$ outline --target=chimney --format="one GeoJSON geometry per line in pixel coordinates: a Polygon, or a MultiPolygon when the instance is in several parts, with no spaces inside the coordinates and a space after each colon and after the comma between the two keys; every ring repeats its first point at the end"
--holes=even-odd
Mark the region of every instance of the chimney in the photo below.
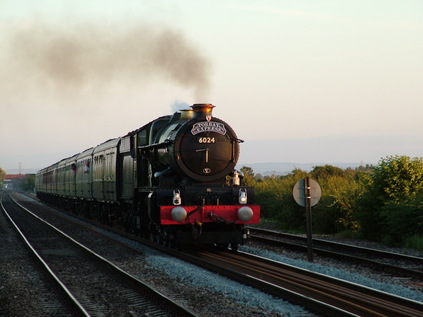
{"type": "Polygon", "coordinates": [[[211,104],[194,104],[191,106],[194,112],[194,116],[195,118],[202,117],[207,117],[211,118],[212,115],[212,111],[215,106],[214,106],[211,104]]]}

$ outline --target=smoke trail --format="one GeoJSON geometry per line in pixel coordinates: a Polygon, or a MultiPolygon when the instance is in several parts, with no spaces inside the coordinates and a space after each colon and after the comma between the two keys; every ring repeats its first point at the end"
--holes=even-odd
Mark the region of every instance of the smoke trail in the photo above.
{"type": "Polygon", "coordinates": [[[171,113],[177,112],[183,110],[189,110],[191,109],[190,105],[186,102],[178,100],[175,100],[171,105],[171,113]]]}
{"type": "Polygon", "coordinates": [[[191,88],[196,96],[203,95],[207,90],[209,85],[208,76],[210,64],[198,49],[184,37],[183,33],[162,27],[155,27],[139,24],[126,29],[113,25],[102,27],[85,24],[76,25],[62,29],[38,23],[29,27],[17,28],[9,32],[1,63],[8,66],[0,81],[12,91],[14,87],[21,92],[28,90],[63,91],[78,93],[84,91],[93,91],[100,92],[104,89],[118,88],[123,89],[141,89],[150,82],[165,81],[187,88],[191,88]]]}

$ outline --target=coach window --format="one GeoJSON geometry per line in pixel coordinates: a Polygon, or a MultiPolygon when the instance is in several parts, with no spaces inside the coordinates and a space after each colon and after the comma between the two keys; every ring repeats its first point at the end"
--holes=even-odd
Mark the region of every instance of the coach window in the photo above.
{"type": "Polygon", "coordinates": [[[88,174],[90,169],[90,160],[88,159],[89,160],[85,160],[84,171],[85,174],[88,174]]]}
{"type": "Polygon", "coordinates": [[[148,130],[143,130],[138,133],[138,145],[141,146],[146,145],[148,144],[147,131],[148,130]]]}

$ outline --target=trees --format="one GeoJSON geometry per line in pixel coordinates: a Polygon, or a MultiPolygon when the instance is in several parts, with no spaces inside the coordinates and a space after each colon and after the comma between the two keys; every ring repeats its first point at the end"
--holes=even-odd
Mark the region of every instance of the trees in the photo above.
{"type": "MultiPolygon", "coordinates": [[[[35,185],[35,174],[28,174],[24,175],[21,175],[25,177],[19,178],[18,177],[14,183],[14,188],[18,190],[27,191],[34,191],[35,185]]],[[[1,168],[0,169],[0,187],[3,187],[2,183],[6,177],[6,175],[5,171],[1,168]]]]}
{"type": "Polygon", "coordinates": [[[0,169],[0,183],[3,182],[4,178],[5,180],[6,175],[5,171],[1,168],[0,169]]]}
{"type": "Polygon", "coordinates": [[[354,170],[350,169],[343,170],[335,166],[327,165],[314,167],[310,173],[297,169],[283,176],[262,177],[258,179],[251,168],[242,169],[248,184],[256,187],[256,202],[261,205],[262,217],[276,220],[281,223],[281,229],[292,231],[304,230],[305,225],[304,208],[297,205],[292,196],[292,189],[297,181],[307,176],[311,176],[319,182],[322,192],[322,196],[318,204],[313,207],[313,230],[317,233],[327,233],[331,234],[345,232],[359,234],[365,238],[395,244],[406,243],[413,240],[414,245],[423,245],[423,159],[397,155],[384,158],[375,166],[362,166],[354,170]]]}
{"type": "Polygon", "coordinates": [[[23,191],[30,192],[34,191],[35,185],[35,174],[27,174],[26,177],[19,179],[16,183],[16,189],[23,191]]]}
{"type": "Polygon", "coordinates": [[[326,179],[330,177],[337,177],[335,176],[341,177],[345,177],[346,173],[345,171],[338,167],[331,165],[325,164],[327,165],[321,166],[315,166],[311,172],[311,175],[317,180],[322,179],[326,179]]]}
{"type": "Polygon", "coordinates": [[[361,226],[361,232],[365,238],[375,240],[384,241],[390,244],[400,244],[415,235],[421,235],[423,227],[423,159],[397,155],[387,157],[382,159],[377,166],[373,168],[373,172],[369,181],[366,185],[366,193],[360,198],[357,215],[357,218],[361,226]]]}
{"type": "Polygon", "coordinates": [[[300,179],[309,175],[305,172],[299,169],[295,169],[289,174],[282,176],[277,176],[267,177],[255,184],[256,192],[256,199],[259,204],[261,204],[262,216],[265,218],[269,218],[277,220],[281,225],[283,229],[292,230],[304,229],[305,221],[304,208],[297,205],[293,198],[292,193],[293,188],[296,182],[300,179]]]}
{"type": "Polygon", "coordinates": [[[322,193],[321,199],[317,205],[313,207],[313,218],[315,230],[324,233],[332,234],[344,231],[355,232],[358,230],[358,222],[353,218],[357,200],[364,190],[362,183],[356,175],[363,172],[356,170],[348,169],[344,170],[338,167],[330,165],[315,166],[310,173],[312,177],[316,179],[321,187],[322,193]]]}
{"type": "Polygon", "coordinates": [[[378,166],[375,167],[372,176],[372,180],[373,182],[369,189],[381,205],[385,202],[399,202],[404,201],[416,195],[423,186],[423,158],[411,158],[407,156],[397,156],[389,156],[381,160],[378,166]]]}
{"type": "Polygon", "coordinates": [[[364,192],[364,187],[361,182],[356,181],[353,175],[344,172],[342,175],[338,173],[317,178],[322,190],[322,197],[318,204],[313,207],[313,220],[317,223],[313,226],[322,233],[335,234],[344,231],[355,232],[359,229],[357,221],[354,217],[354,213],[356,208],[357,198],[364,192]]]}
{"type": "Polygon", "coordinates": [[[254,176],[255,176],[252,168],[244,166],[240,170],[244,177],[243,181],[244,185],[249,186],[253,186],[254,182],[254,176]]]}
{"type": "Polygon", "coordinates": [[[3,184],[2,184],[6,176],[6,175],[5,171],[1,168],[0,169],[0,188],[3,188],[3,184]]]}

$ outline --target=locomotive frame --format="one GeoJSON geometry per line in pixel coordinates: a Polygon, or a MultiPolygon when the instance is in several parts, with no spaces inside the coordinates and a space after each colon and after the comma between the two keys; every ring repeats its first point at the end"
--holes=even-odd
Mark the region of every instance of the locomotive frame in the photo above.
{"type": "Polygon", "coordinates": [[[107,225],[120,226],[128,232],[159,242],[179,247],[191,243],[229,245],[234,250],[247,239],[248,231],[243,225],[257,223],[260,219],[260,207],[255,204],[254,188],[240,185],[241,175],[234,169],[238,159],[240,142],[232,128],[225,122],[212,116],[213,104],[194,104],[191,110],[183,110],[172,115],[160,117],[122,137],[109,140],[99,145],[64,159],[39,171],[36,176],[36,188],[37,198],[85,217],[95,219],[107,225]]]}

